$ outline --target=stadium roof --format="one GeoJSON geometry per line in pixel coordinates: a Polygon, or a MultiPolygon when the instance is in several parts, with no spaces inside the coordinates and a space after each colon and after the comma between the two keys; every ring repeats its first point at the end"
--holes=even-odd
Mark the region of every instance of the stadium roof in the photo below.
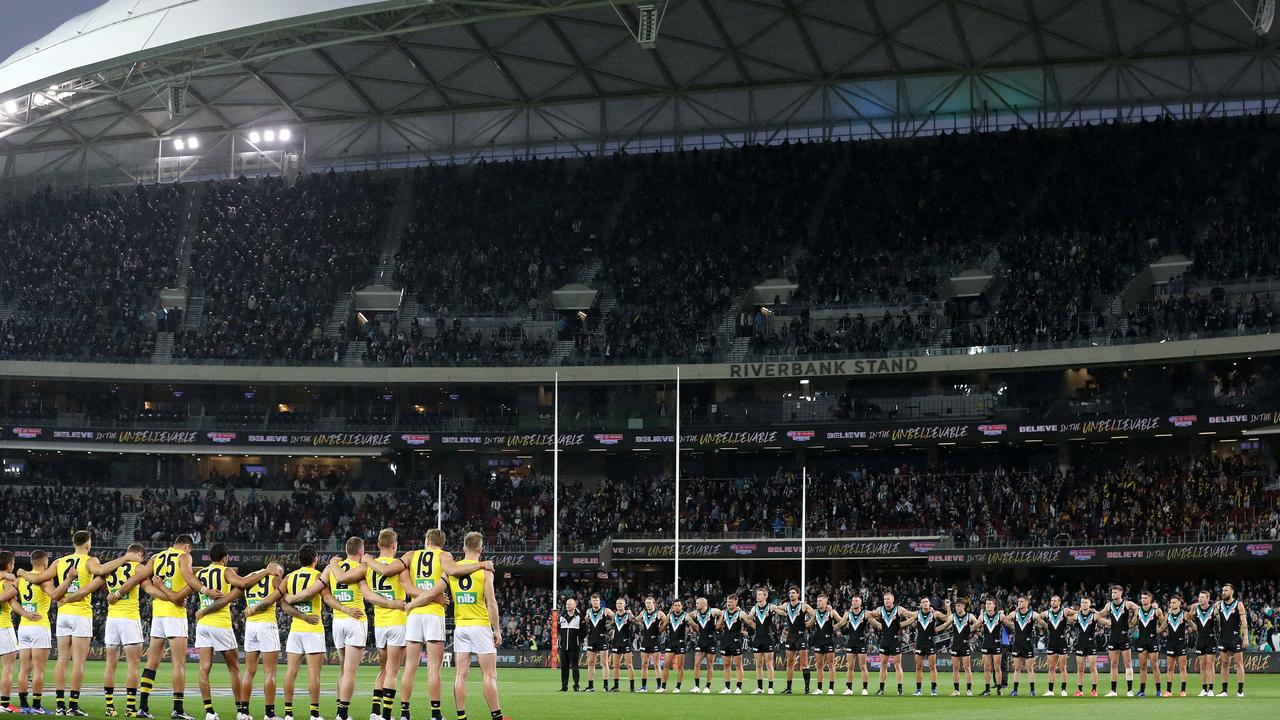
{"type": "Polygon", "coordinates": [[[387,163],[491,153],[499,149],[593,153],[660,138],[717,143],[775,139],[781,129],[790,133],[899,135],[998,122],[1053,125],[1144,110],[1184,115],[1249,107],[1280,97],[1276,39],[1258,35],[1231,0],[408,0],[109,0],[0,63],[0,179],[15,181],[31,175],[101,181],[222,173],[301,161],[312,168],[369,161],[387,163]],[[656,49],[644,50],[633,37],[642,3],[664,10],[656,49]],[[265,130],[289,128],[292,143],[264,142],[265,130]],[[185,100],[186,112],[171,113],[167,103],[173,93],[185,100]],[[193,136],[200,146],[179,151],[172,141],[193,136]]]}

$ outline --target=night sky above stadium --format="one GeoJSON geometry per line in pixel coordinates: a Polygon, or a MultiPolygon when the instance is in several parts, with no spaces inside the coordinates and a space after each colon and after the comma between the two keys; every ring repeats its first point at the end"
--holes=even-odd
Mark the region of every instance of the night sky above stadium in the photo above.
{"type": "Polygon", "coordinates": [[[6,59],[20,48],[43,36],[68,19],[102,4],[105,0],[58,0],[48,3],[34,3],[27,0],[0,0],[0,53],[0,61],[6,59]]]}

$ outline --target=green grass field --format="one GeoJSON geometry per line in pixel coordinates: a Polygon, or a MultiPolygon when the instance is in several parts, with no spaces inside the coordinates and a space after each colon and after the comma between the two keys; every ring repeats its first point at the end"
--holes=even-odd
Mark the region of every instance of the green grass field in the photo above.
{"type": "MultiPolygon", "coordinates": [[[[950,697],[949,674],[942,680],[939,697],[783,696],[714,696],[688,694],[692,676],[687,674],[682,695],[628,694],[624,672],[621,694],[559,694],[559,671],[544,669],[499,669],[499,678],[503,712],[517,720],[546,720],[577,717],[599,720],[630,720],[643,717],[696,717],[702,720],[740,720],[752,717],[802,717],[806,720],[823,720],[868,715],[880,718],[945,718],[984,720],[997,717],[1022,718],[1033,712],[1036,720],[1076,720],[1102,711],[1120,717],[1157,712],[1206,714],[1216,718],[1272,718],[1280,704],[1280,674],[1248,676],[1245,699],[1232,698],[1195,698],[1199,686],[1195,675],[1189,679],[1191,698],[1140,698],[950,697]]],[[[94,717],[104,717],[101,693],[102,662],[90,662],[86,668],[82,707],[94,717]]],[[[377,668],[361,667],[351,714],[353,720],[368,720],[370,689],[377,668]]],[[[217,665],[212,676],[216,707],[223,720],[234,720],[234,705],[228,695],[226,670],[217,665]]],[[[472,667],[468,692],[468,716],[476,720],[487,720],[488,712],[481,694],[479,669],[472,667]]],[[[151,708],[158,718],[166,718],[171,707],[167,665],[161,670],[151,708]]],[[[322,688],[322,713],[326,720],[334,720],[336,667],[325,667],[322,688]]],[[[203,720],[197,685],[197,665],[188,662],[187,712],[203,720]]],[[[429,719],[425,694],[426,668],[418,673],[413,709],[415,720],[429,719]]],[[[451,693],[453,670],[446,670],[443,710],[446,720],[456,717],[451,693]]],[[[124,709],[123,663],[116,680],[116,707],[124,709]]],[[[260,719],[263,711],[260,680],[254,692],[253,713],[260,719]]],[[[45,690],[45,707],[54,708],[52,684],[45,690]]],[[[295,702],[306,713],[305,683],[295,702]]],[[[754,688],[754,678],[748,673],[744,691],[754,688]]],[[[913,680],[907,673],[907,693],[914,689],[913,680]]],[[[47,677],[52,683],[53,669],[51,661],[47,677]]],[[[837,682],[837,694],[843,690],[843,682],[837,682]]],[[[1043,674],[1037,687],[1043,691],[1043,674]]]]}

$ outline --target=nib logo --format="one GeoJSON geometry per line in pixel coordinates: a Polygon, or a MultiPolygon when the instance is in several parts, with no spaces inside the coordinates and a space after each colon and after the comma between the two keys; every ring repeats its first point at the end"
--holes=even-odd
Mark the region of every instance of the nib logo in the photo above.
{"type": "Polygon", "coordinates": [[[729,546],[731,551],[740,556],[748,556],[754,553],[757,547],[757,544],[733,544],[729,546]]]}
{"type": "Polygon", "coordinates": [[[1169,421],[1176,427],[1183,428],[1193,426],[1197,420],[1197,415],[1180,415],[1169,417],[1169,421]]]}
{"type": "Polygon", "coordinates": [[[229,443],[235,440],[238,434],[231,432],[208,432],[207,437],[213,442],[219,444],[224,444],[229,443]]]}
{"type": "Polygon", "coordinates": [[[623,439],[623,434],[597,434],[592,437],[598,442],[603,445],[618,445],[623,439]]]}
{"type": "Polygon", "coordinates": [[[1070,556],[1077,561],[1085,561],[1092,560],[1096,555],[1096,550],[1092,548],[1081,548],[1070,550],[1070,556]]]}
{"type": "Polygon", "coordinates": [[[999,436],[1004,434],[1007,430],[1007,424],[984,424],[977,427],[985,436],[999,436]]]}
{"type": "Polygon", "coordinates": [[[30,428],[16,427],[11,430],[18,437],[24,439],[32,439],[41,436],[43,432],[43,428],[30,428]]]}
{"type": "Polygon", "coordinates": [[[814,431],[789,431],[786,436],[796,442],[807,442],[814,438],[816,434],[814,431]]]}
{"type": "Polygon", "coordinates": [[[428,434],[402,434],[401,439],[407,444],[413,446],[419,446],[427,444],[432,437],[428,434]]]}
{"type": "Polygon", "coordinates": [[[933,551],[937,545],[937,541],[916,541],[910,543],[909,546],[915,552],[924,554],[933,551]]]}
{"type": "Polygon", "coordinates": [[[1259,557],[1266,557],[1272,554],[1273,548],[1273,543],[1256,543],[1246,546],[1246,549],[1253,555],[1259,557]]]}

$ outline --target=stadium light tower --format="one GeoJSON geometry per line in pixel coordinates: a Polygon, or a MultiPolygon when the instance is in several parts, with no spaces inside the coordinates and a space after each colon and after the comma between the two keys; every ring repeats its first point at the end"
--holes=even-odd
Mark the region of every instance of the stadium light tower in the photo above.
{"type": "Polygon", "coordinates": [[[656,2],[625,3],[618,0],[609,0],[611,5],[627,29],[639,45],[644,49],[651,50],[656,48],[660,27],[670,5],[670,0],[663,0],[656,2]],[[623,12],[622,4],[634,4],[637,16],[634,21],[634,26],[629,12],[623,12]]]}
{"type": "Polygon", "coordinates": [[[1252,14],[1241,4],[1240,0],[1232,0],[1236,6],[1252,24],[1254,32],[1260,36],[1266,35],[1270,30],[1274,21],[1275,9],[1275,0],[1256,0],[1252,14]]]}

